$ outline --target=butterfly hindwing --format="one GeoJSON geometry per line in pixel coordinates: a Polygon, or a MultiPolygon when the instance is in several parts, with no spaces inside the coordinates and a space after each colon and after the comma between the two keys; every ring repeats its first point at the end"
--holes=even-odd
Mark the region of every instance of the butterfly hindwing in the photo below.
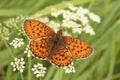
{"type": "Polygon", "coordinates": [[[30,42],[30,50],[31,50],[33,55],[36,57],[43,59],[46,59],[50,51],[53,46],[53,38],[51,37],[47,38],[39,38],[35,39],[30,42]]]}
{"type": "Polygon", "coordinates": [[[50,61],[51,62],[57,66],[61,67],[68,66],[72,61],[72,56],[70,52],[68,50],[64,45],[64,42],[61,40],[58,41],[58,42],[54,47],[48,57],[48,58],[50,61]]]}

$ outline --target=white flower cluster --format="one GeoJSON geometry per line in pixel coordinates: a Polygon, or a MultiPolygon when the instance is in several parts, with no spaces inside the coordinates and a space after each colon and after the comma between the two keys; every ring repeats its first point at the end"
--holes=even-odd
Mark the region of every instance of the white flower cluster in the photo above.
{"type": "Polygon", "coordinates": [[[9,35],[10,32],[8,28],[4,26],[5,27],[1,27],[2,25],[0,22],[0,36],[2,39],[3,40],[9,40],[9,36],[10,34],[9,35]]]}
{"type": "Polygon", "coordinates": [[[73,62],[69,65],[62,68],[66,71],[64,72],[67,73],[75,72],[75,67],[73,66],[73,62]]]}
{"type": "Polygon", "coordinates": [[[32,68],[32,70],[34,73],[35,75],[36,73],[36,77],[44,77],[44,76],[46,72],[44,71],[46,71],[46,67],[43,67],[43,65],[39,63],[35,64],[34,63],[34,68],[32,68]]]}
{"type": "Polygon", "coordinates": [[[26,18],[22,16],[18,16],[15,18],[11,18],[3,22],[6,26],[12,29],[14,26],[17,30],[18,29],[20,28],[17,26],[19,22],[24,20],[26,18]]]}
{"type": "Polygon", "coordinates": [[[17,70],[21,72],[22,74],[24,67],[25,69],[24,65],[25,63],[24,58],[18,59],[19,58],[15,58],[14,62],[11,62],[11,64],[13,67],[13,71],[16,71],[17,70]]]}
{"type": "MultiPolygon", "coordinates": [[[[23,30],[24,29],[20,26],[24,24],[22,23],[23,21],[26,17],[20,16],[15,17],[17,18],[11,18],[4,21],[3,22],[5,25],[4,26],[11,30],[11,29],[16,30],[17,30],[17,34],[20,35],[24,33],[23,30]]],[[[4,31],[3,33],[5,33],[4,31]]],[[[10,35],[10,32],[9,33],[10,35]]]]}
{"type": "Polygon", "coordinates": [[[97,15],[91,12],[87,9],[82,7],[76,7],[69,4],[68,7],[70,8],[66,10],[60,10],[52,12],[51,15],[52,17],[57,18],[60,16],[61,17],[62,15],[62,22],[58,24],[62,24],[60,26],[64,27],[62,28],[67,28],[72,29],[73,33],[79,33],[79,35],[82,31],[90,34],[91,35],[95,35],[95,33],[93,29],[90,24],[90,21],[100,23],[100,17],[97,15]]]}
{"type": "Polygon", "coordinates": [[[30,57],[32,53],[29,48],[29,46],[28,44],[24,52],[25,53],[27,53],[27,57],[30,57]]]}
{"type": "Polygon", "coordinates": [[[44,20],[44,23],[48,23],[49,22],[49,18],[47,17],[42,17],[38,19],[39,21],[43,22],[44,20]]]}
{"type": "Polygon", "coordinates": [[[9,44],[11,45],[15,48],[17,48],[23,45],[24,45],[23,39],[16,38],[9,44]]]}
{"type": "Polygon", "coordinates": [[[57,32],[59,30],[60,26],[60,24],[56,21],[51,20],[48,24],[50,26],[54,27],[55,32],[57,32]]]}

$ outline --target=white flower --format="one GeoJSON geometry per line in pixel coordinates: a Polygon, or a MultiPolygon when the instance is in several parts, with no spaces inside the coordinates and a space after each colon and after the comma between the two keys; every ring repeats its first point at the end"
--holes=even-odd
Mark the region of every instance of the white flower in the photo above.
{"type": "Polygon", "coordinates": [[[5,40],[9,40],[9,37],[4,37],[5,40]]]}
{"type": "Polygon", "coordinates": [[[82,28],[73,28],[72,31],[73,29],[73,33],[77,33],[81,34],[82,32],[82,28]]]}
{"type": "Polygon", "coordinates": [[[2,39],[3,40],[9,40],[9,38],[10,32],[8,28],[4,26],[2,28],[2,24],[0,22],[0,36],[2,39]]]}
{"type": "MultiPolygon", "coordinates": [[[[68,9],[60,10],[52,12],[51,15],[52,16],[56,18],[60,16],[62,20],[60,22],[59,20],[59,25],[61,22],[61,25],[60,25],[62,28],[71,29],[73,30],[72,33],[77,33],[81,34],[82,32],[82,31],[90,34],[91,35],[95,35],[94,29],[91,27],[91,21],[98,22],[99,24],[100,20],[100,17],[97,15],[91,12],[86,8],[84,8],[80,6],[81,7],[76,7],[69,3],[66,3],[66,4],[68,7],[68,9]]],[[[56,32],[57,31],[58,31],[60,27],[58,27],[54,26],[56,24],[51,25],[55,27],[54,28],[56,32]]],[[[52,23],[50,22],[49,22],[50,24],[52,23]]]]}
{"type": "Polygon", "coordinates": [[[74,28],[82,26],[81,25],[76,23],[75,21],[64,19],[62,23],[62,26],[68,28],[74,28]]]}
{"type": "Polygon", "coordinates": [[[27,53],[27,57],[30,57],[32,53],[29,49],[29,45],[28,44],[24,52],[25,53],[27,53]]]}
{"type": "Polygon", "coordinates": [[[55,11],[51,13],[51,16],[56,17],[57,17],[64,12],[62,11],[64,10],[57,10],[59,11],[55,11]]]}
{"type": "Polygon", "coordinates": [[[86,25],[83,29],[83,31],[90,34],[91,35],[95,35],[95,33],[93,29],[90,25],[86,25]]]}
{"type": "Polygon", "coordinates": [[[77,20],[78,19],[78,15],[77,17],[76,13],[72,12],[69,10],[64,10],[63,13],[63,18],[68,20],[72,19],[70,20],[77,20]]]}
{"type": "Polygon", "coordinates": [[[49,22],[49,18],[47,17],[42,17],[40,18],[39,19],[39,20],[45,23],[49,22]]]}
{"type": "Polygon", "coordinates": [[[77,10],[77,12],[76,12],[78,16],[83,16],[89,13],[89,10],[80,6],[77,10]]]}
{"type": "Polygon", "coordinates": [[[59,23],[55,21],[51,20],[48,25],[53,28],[54,28],[55,32],[57,32],[58,31],[60,27],[60,23],[59,23]]]}
{"type": "Polygon", "coordinates": [[[83,26],[89,23],[89,21],[88,17],[82,15],[80,16],[79,16],[78,20],[80,21],[83,26]]]}
{"type": "Polygon", "coordinates": [[[62,68],[65,70],[65,73],[70,73],[75,72],[75,67],[73,66],[73,62],[69,65],[62,68]]]}
{"type": "Polygon", "coordinates": [[[34,73],[35,75],[36,73],[36,77],[44,77],[44,76],[46,72],[44,71],[46,71],[46,67],[43,67],[43,65],[39,63],[35,64],[34,63],[34,68],[32,68],[32,70],[34,73]]]}
{"type": "Polygon", "coordinates": [[[72,5],[73,4],[68,4],[68,8],[72,11],[77,11],[78,9],[79,8],[72,5]]]}
{"type": "Polygon", "coordinates": [[[23,39],[16,38],[9,44],[11,45],[15,48],[17,48],[23,45],[24,45],[23,39]]]}
{"type": "Polygon", "coordinates": [[[17,70],[21,72],[22,74],[24,67],[25,69],[24,65],[25,63],[24,58],[19,59],[15,58],[13,63],[12,61],[11,64],[13,67],[13,71],[16,71],[17,70]]]}
{"type": "Polygon", "coordinates": [[[18,23],[26,18],[22,16],[18,16],[15,18],[11,18],[3,22],[6,26],[10,28],[14,28],[14,27],[19,30],[21,28],[18,27],[18,23]]]}
{"type": "Polygon", "coordinates": [[[94,21],[95,22],[100,23],[101,20],[99,16],[93,13],[89,13],[88,15],[90,19],[94,21]]]}

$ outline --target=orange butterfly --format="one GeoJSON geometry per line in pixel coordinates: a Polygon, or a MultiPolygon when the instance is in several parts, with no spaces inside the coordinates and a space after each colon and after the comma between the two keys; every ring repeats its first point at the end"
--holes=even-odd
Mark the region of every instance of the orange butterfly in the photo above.
{"type": "Polygon", "coordinates": [[[39,21],[30,19],[27,20],[25,20],[24,25],[24,29],[27,35],[30,39],[30,46],[29,46],[31,51],[34,56],[42,59],[46,59],[56,65],[60,67],[63,67],[69,65],[72,61],[74,59],[80,59],[88,57],[92,52],[92,48],[85,42],[79,39],[74,38],[70,36],[63,36],[62,34],[62,30],[59,30],[57,33],[53,32],[55,31],[43,23],[39,21]]]}

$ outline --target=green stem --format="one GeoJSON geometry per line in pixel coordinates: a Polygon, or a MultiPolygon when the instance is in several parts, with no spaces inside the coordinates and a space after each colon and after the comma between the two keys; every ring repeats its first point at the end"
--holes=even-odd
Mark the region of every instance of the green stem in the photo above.
{"type": "Polygon", "coordinates": [[[94,47],[98,46],[101,42],[102,40],[106,38],[107,35],[108,37],[108,34],[112,33],[114,30],[119,28],[120,23],[120,19],[117,21],[116,22],[113,26],[114,27],[110,27],[104,34],[104,35],[101,36],[97,41],[93,43],[93,47],[94,47]]]}
{"type": "Polygon", "coordinates": [[[31,59],[31,55],[28,59],[28,80],[31,80],[31,66],[32,63],[31,59]]]}
{"type": "Polygon", "coordinates": [[[111,80],[113,75],[112,76],[115,64],[115,57],[116,55],[114,49],[115,51],[115,33],[113,33],[112,42],[112,46],[110,47],[112,47],[111,51],[111,55],[110,59],[111,57],[110,61],[110,65],[108,74],[107,79],[107,80],[111,80]]]}
{"type": "Polygon", "coordinates": [[[10,77],[11,77],[12,67],[10,64],[7,69],[5,80],[11,80],[10,77]]]}
{"type": "Polygon", "coordinates": [[[90,9],[94,3],[95,1],[96,0],[91,0],[89,5],[88,8],[90,9]]]}
{"type": "Polygon", "coordinates": [[[40,77],[40,80],[42,80],[42,77],[40,77]]]}
{"type": "Polygon", "coordinates": [[[59,80],[62,80],[63,73],[63,69],[60,68],[58,71],[59,71],[59,80]]]}
{"type": "Polygon", "coordinates": [[[14,52],[10,49],[8,44],[7,44],[5,40],[3,40],[3,41],[5,45],[8,49],[10,53],[12,58],[14,59],[14,55],[13,54],[14,52]]]}
{"type": "Polygon", "coordinates": [[[25,80],[23,78],[23,74],[21,73],[20,72],[21,78],[21,80],[25,80]]]}
{"type": "Polygon", "coordinates": [[[40,61],[41,65],[43,62],[41,59],[40,61]]]}
{"type": "MultiPolygon", "coordinates": [[[[43,62],[41,59],[40,61],[41,65],[43,62]]],[[[41,75],[40,80],[42,80],[42,76],[41,75]]]]}
{"type": "Polygon", "coordinates": [[[59,68],[58,68],[52,80],[62,80],[63,73],[63,69],[59,68]]]}

